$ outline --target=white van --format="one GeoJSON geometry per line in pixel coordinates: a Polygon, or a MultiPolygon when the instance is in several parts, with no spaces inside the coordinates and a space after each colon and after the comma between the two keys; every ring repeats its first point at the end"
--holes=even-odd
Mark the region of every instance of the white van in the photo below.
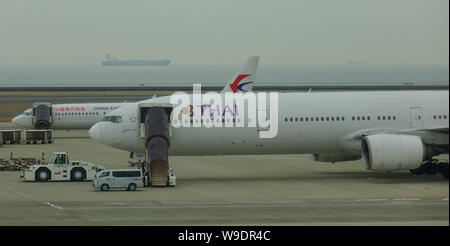
{"type": "Polygon", "coordinates": [[[138,188],[144,188],[144,178],[141,169],[116,169],[114,170],[102,170],[96,174],[92,183],[93,188],[97,190],[106,191],[110,189],[125,189],[129,191],[134,191],[138,188]]]}

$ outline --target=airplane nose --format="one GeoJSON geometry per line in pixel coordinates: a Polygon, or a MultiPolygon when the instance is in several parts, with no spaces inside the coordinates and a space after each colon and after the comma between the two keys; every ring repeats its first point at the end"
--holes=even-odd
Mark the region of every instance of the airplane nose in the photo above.
{"type": "Polygon", "coordinates": [[[98,125],[100,124],[96,124],[90,128],[89,132],[89,136],[93,139],[100,142],[101,140],[101,126],[98,125]]]}
{"type": "Polygon", "coordinates": [[[17,125],[18,119],[17,120],[18,116],[17,116],[15,117],[11,120],[12,123],[17,125]]]}
{"type": "Polygon", "coordinates": [[[15,117],[11,120],[12,123],[19,126],[23,126],[22,122],[21,121],[21,117],[20,115],[15,117]]]}

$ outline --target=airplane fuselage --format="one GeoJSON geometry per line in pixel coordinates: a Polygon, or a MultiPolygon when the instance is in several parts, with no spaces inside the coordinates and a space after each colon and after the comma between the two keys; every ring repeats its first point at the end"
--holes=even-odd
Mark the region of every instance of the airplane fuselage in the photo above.
{"type": "MultiPolygon", "coordinates": [[[[65,104],[56,104],[52,105],[51,116],[53,121],[50,128],[57,130],[84,129],[88,129],[98,122],[101,121],[106,114],[126,104],[127,103],[87,103],[65,104]]],[[[27,109],[25,112],[13,118],[12,122],[17,125],[27,128],[33,128],[33,120],[32,109],[27,109]]]]}
{"type": "MultiPolygon", "coordinates": [[[[316,93],[279,93],[278,100],[278,132],[275,138],[260,138],[259,133],[262,129],[258,127],[247,127],[247,122],[245,118],[245,127],[185,127],[173,128],[169,151],[169,155],[228,155],[251,154],[290,154],[360,152],[361,142],[356,136],[361,132],[377,131],[400,132],[444,127],[448,127],[449,108],[448,103],[449,98],[448,91],[381,91],[379,92],[338,92],[316,93]]],[[[123,117],[123,123],[103,122],[97,123],[90,131],[91,137],[105,144],[127,151],[145,153],[145,147],[144,138],[140,136],[139,103],[169,103],[171,97],[163,97],[134,103],[130,103],[108,114],[123,117]]],[[[431,140],[448,144],[448,133],[434,133],[426,136],[431,140]]]]}

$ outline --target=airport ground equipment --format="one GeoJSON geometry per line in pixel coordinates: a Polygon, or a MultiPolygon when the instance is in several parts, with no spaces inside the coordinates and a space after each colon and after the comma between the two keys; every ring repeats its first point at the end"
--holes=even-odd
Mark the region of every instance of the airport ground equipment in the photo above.
{"type": "Polygon", "coordinates": [[[21,178],[25,181],[39,181],[43,182],[48,181],[82,181],[93,180],[95,174],[99,171],[104,169],[104,167],[94,164],[90,162],[82,161],[70,161],[67,152],[54,152],[48,164],[36,164],[31,166],[25,170],[21,172],[21,178]]]}
{"type": "MultiPolygon", "coordinates": [[[[135,159],[131,159],[131,160],[127,162],[134,168],[142,170],[143,175],[144,179],[144,186],[146,187],[151,185],[151,177],[149,167],[150,167],[146,161],[142,159],[137,160],[135,159]]],[[[166,186],[176,187],[176,176],[173,168],[169,168],[168,170],[167,177],[167,182],[166,186]]],[[[130,157],[136,158],[136,153],[131,153],[130,157]]]]}
{"type": "Polygon", "coordinates": [[[170,145],[170,139],[172,135],[172,132],[169,119],[172,108],[171,104],[144,103],[139,104],[140,116],[140,131],[141,137],[145,138],[145,143],[149,177],[150,184],[153,186],[168,186],[169,182],[168,149],[170,145]]]}
{"type": "MultiPolygon", "coordinates": [[[[141,163],[141,162],[138,162],[137,168],[141,169],[144,175],[144,185],[145,187],[149,186],[153,184],[151,178],[152,176],[149,169],[151,167],[145,162],[143,162],[142,161],[142,165],[138,164],[141,163]]],[[[173,168],[169,168],[167,174],[167,179],[166,177],[167,183],[163,186],[175,187],[176,185],[176,176],[173,168]]]]}
{"type": "Polygon", "coordinates": [[[23,141],[27,144],[33,143],[34,144],[40,143],[45,144],[49,144],[53,143],[54,139],[54,137],[53,130],[44,129],[42,130],[25,130],[23,136],[24,136],[24,140],[23,141]]]}
{"type": "Polygon", "coordinates": [[[53,122],[52,105],[51,103],[41,102],[39,103],[34,103],[33,106],[32,114],[33,118],[32,122],[35,129],[47,129],[51,126],[53,122]]]}
{"type": "Polygon", "coordinates": [[[15,158],[13,157],[13,153],[11,152],[10,158],[11,159],[7,160],[0,159],[0,171],[22,171],[27,169],[31,166],[37,163],[46,163],[46,161],[43,154],[39,160],[39,158],[35,158],[23,157],[15,158]]]}
{"type": "Polygon", "coordinates": [[[3,144],[20,144],[22,141],[22,131],[18,130],[0,130],[0,134],[2,135],[1,139],[3,144]]]}
{"type": "Polygon", "coordinates": [[[40,144],[38,143],[46,144],[50,144],[54,142],[54,135],[53,130],[49,129],[31,129],[29,130],[0,130],[0,140],[1,144],[19,144],[23,143],[30,144],[40,144]]]}

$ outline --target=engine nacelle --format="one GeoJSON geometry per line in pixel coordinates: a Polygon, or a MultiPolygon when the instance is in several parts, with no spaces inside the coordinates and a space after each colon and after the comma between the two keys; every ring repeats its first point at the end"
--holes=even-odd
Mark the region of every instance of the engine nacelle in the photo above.
{"type": "Polygon", "coordinates": [[[386,134],[377,134],[368,136],[362,138],[362,157],[365,168],[371,170],[380,170],[384,171],[399,170],[408,170],[418,168],[427,157],[427,153],[426,148],[421,138],[417,136],[408,135],[386,134]]]}
{"type": "Polygon", "coordinates": [[[33,124],[34,128],[39,129],[49,129],[53,122],[52,111],[52,104],[50,103],[35,103],[34,102],[32,111],[33,119],[33,124]]]}
{"type": "Polygon", "coordinates": [[[337,162],[350,161],[357,160],[361,158],[361,156],[347,153],[314,153],[316,154],[312,154],[311,157],[314,161],[323,162],[329,162],[333,163],[337,162]]]}

